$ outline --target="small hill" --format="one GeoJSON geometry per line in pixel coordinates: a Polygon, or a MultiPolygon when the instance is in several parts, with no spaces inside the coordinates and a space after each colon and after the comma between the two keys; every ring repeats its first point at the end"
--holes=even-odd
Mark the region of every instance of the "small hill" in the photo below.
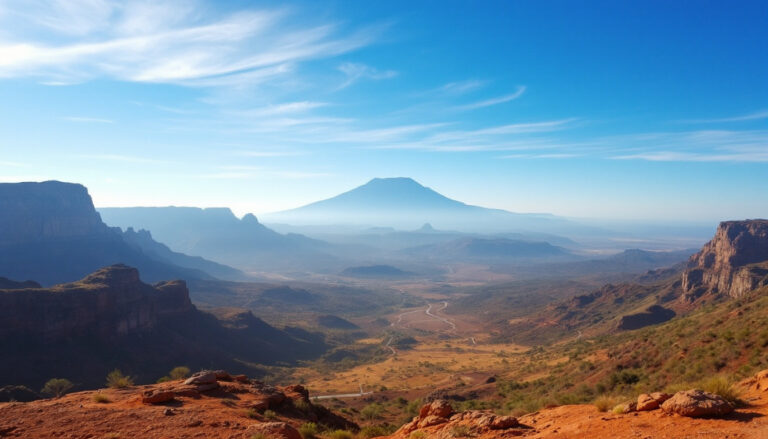
{"type": "Polygon", "coordinates": [[[341,272],[341,275],[351,277],[379,277],[383,278],[404,277],[413,275],[415,273],[408,272],[389,265],[371,265],[369,266],[364,266],[348,267],[341,272]]]}
{"type": "Polygon", "coordinates": [[[502,238],[489,239],[485,238],[464,237],[444,243],[415,247],[403,251],[403,253],[414,256],[439,260],[460,260],[464,261],[479,260],[537,260],[558,259],[563,260],[574,259],[573,255],[564,249],[557,247],[545,242],[535,242],[502,238]]]}
{"type": "Polygon", "coordinates": [[[321,315],[317,317],[317,324],[322,327],[330,329],[336,329],[349,330],[358,329],[360,327],[351,322],[335,315],[327,314],[325,315],[321,315]]]}

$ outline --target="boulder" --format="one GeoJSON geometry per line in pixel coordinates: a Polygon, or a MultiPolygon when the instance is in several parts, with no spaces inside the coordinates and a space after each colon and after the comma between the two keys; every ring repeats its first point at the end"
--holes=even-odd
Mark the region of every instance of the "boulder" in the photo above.
{"type": "Polygon", "coordinates": [[[220,386],[218,382],[215,381],[211,383],[201,384],[200,384],[196,386],[196,390],[199,392],[205,392],[218,389],[220,386]]]}
{"type": "Polygon", "coordinates": [[[232,378],[234,381],[242,383],[249,383],[249,380],[247,376],[242,374],[240,375],[233,375],[232,378]]]}
{"type": "Polygon", "coordinates": [[[676,393],[662,404],[661,408],[664,412],[689,417],[705,417],[722,416],[732,412],[734,409],[733,405],[718,395],[698,390],[689,390],[676,393]]]}
{"type": "Polygon", "coordinates": [[[166,402],[174,399],[175,395],[173,391],[161,389],[154,389],[143,392],[142,397],[142,403],[149,404],[157,404],[166,402]]]}
{"type": "Polygon", "coordinates": [[[192,385],[183,385],[185,386],[176,387],[172,389],[176,396],[189,397],[196,398],[200,396],[196,386],[192,385]]]}
{"type": "Polygon", "coordinates": [[[283,422],[270,422],[266,423],[251,424],[248,428],[248,432],[254,435],[260,434],[268,438],[281,439],[302,439],[302,437],[296,429],[289,425],[283,422]]]}
{"type": "Polygon", "coordinates": [[[227,372],[223,370],[217,370],[212,372],[217,380],[228,381],[232,381],[232,376],[227,372]]]}
{"type": "Polygon", "coordinates": [[[215,373],[210,371],[201,371],[194,374],[183,382],[185,383],[183,384],[190,385],[211,384],[216,382],[217,378],[215,373]]]}
{"type": "Polygon", "coordinates": [[[428,416],[436,416],[442,418],[448,418],[453,413],[453,409],[451,405],[448,401],[444,400],[436,400],[429,404],[424,405],[420,410],[419,415],[420,418],[425,418],[428,416]]]}
{"type": "Polygon", "coordinates": [[[655,410],[659,408],[663,403],[671,397],[669,394],[661,392],[655,392],[650,394],[643,394],[639,395],[637,400],[636,407],[636,411],[646,411],[655,410]]]}

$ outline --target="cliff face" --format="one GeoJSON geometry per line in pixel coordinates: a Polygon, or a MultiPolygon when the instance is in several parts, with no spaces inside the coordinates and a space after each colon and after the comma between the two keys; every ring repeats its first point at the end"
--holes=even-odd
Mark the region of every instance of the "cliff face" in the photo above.
{"type": "Polygon", "coordinates": [[[0,244],[9,244],[54,239],[64,239],[83,236],[106,235],[109,229],[103,223],[99,215],[94,209],[86,188],[81,185],[52,181],[39,183],[18,183],[0,184],[0,244]]]}
{"type": "Polygon", "coordinates": [[[723,221],[719,226],[714,238],[689,260],[688,267],[682,278],[683,300],[691,301],[705,294],[725,295],[737,297],[768,283],[768,220],[723,221]]]}
{"type": "Polygon", "coordinates": [[[84,336],[105,340],[120,336],[148,331],[154,328],[159,320],[167,316],[186,313],[194,310],[184,281],[166,282],[153,286],[141,282],[136,269],[122,265],[116,265],[101,269],[78,282],[58,285],[48,289],[38,288],[0,290],[0,340],[16,340],[33,339],[37,341],[50,342],[84,336]]]}
{"type": "Polygon", "coordinates": [[[118,263],[122,263],[137,267],[145,278],[155,281],[168,278],[201,279],[211,278],[200,269],[180,267],[175,262],[152,256],[141,249],[128,244],[119,230],[112,229],[102,222],[100,215],[96,212],[86,188],[78,184],[49,181],[40,183],[0,183],[0,275],[12,279],[32,279],[46,286],[77,280],[102,267],[118,263]]]}

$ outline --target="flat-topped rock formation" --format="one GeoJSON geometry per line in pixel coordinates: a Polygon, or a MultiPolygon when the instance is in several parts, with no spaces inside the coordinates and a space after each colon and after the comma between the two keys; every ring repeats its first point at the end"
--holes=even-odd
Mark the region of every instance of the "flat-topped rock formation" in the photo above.
{"type": "Polygon", "coordinates": [[[7,290],[0,290],[0,340],[22,337],[29,337],[48,342],[82,336],[96,337],[102,340],[153,329],[161,318],[168,315],[186,313],[194,310],[184,281],[161,282],[153,286],[141,282],[137,269],[123,265],[115,265],[99,270],[77,282],[57,285],[50,288],[31,288],[7,290]]]}

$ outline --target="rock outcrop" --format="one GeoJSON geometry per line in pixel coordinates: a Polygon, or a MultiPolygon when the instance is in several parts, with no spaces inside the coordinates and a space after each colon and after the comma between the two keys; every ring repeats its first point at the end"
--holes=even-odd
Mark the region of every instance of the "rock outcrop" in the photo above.
{"type": "Polygon", "coordinates": [[[146,439],[157,439],[191,437],[226,439],[252,439],[256,437],[291,439],[302,439],[297,428],[311,421],[332,430],[340,429],[353,432],[359,429],[356,424],[322,406],[313,404],[302,386],[275,387],[244,377],[238,378],[224,371],[200,371],[195,376],[206,383],[198,383],[198,378],[187,384],[181,380],[117,389],[104,389],[67,394],[60,398],[24,403],[0,403],[0,437],[39,438],[63,437],[82,438],[105,438],[119,432],[119,437],[132,437],[146,439]],[[253,407],[268,399],[269,404],[259,409],[253,407]],[[212,384],[216,384],[216,388],[203,388],[212,384]]]}
{"type": "Polygon", "coordinates": [[[662,404],[661,408],[663,412],[689,417],[704,417],[721,416],[733,412],[734,406],[720,396],[700,390],[688,390],[677,392],[662,404]]]}
{"type": "Polygon", "coordinates": [[[183,281],[164,282],[153,286],[141,282],[138,270],[124,265],[114,265],[100,270],[75,283],[63,284],[48,288],[34,288],[7,290],[0,290],[0,340],[31,339],[48,343],[80,336],[94,337],[103,340],[153,329],[159,320],[168,316],[186,313],[193,310],[186,285],[183,281]]]}
{"type": "Polygon", "coordinates": [[[471,410],[455,414],[451,405],[447,400],[436,400],[421,407],[419,415],[413,418],[411,422],[404,425],[393,434],[390,438],[435,437],[444,438],[455,437],[460,431],[464,435],[478,436],[482,437],[489,434],[500,433],[499,437],[503,437],[505,431],[513,435],[520,435],[521,431],[510,431],[516,427],[521,427],[516,418],[509,416],[501,416],[488,411],[471,410]]]}
{"type": "Polygon", "coordinates": [[[703,247],[701,251],[692,256],[682,278],[683,301],[692,301],[706,294],[721,295],[739,297],[763,285],[768,285],[768,220],[723,221],[719,226],[713,239],[703,247]]]}

